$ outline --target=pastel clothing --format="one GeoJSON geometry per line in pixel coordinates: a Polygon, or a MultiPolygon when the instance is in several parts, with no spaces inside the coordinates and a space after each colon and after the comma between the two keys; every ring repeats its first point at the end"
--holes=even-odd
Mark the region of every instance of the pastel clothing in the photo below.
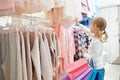
{"type": "Polygon", "coordinates": [[[104,63],[103,59],[104,55],[103,57],[104,53],[105,44],[98,39],[97,38],[93,38],[88,49],[88,55],[87,53],[83,55],[85,59],[90,60],[92,57],[93,61],[93,64],[95,69],[100,69],[104,68],[104,63]]]}

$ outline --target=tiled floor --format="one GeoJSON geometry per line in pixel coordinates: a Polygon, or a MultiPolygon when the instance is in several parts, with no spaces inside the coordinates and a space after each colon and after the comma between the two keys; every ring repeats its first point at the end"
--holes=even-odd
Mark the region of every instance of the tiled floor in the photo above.
{"type": "Polygon", "coordinates": [[[105,80],[120,80],[120,65],[107,64],[105,67],[105,80]]]}

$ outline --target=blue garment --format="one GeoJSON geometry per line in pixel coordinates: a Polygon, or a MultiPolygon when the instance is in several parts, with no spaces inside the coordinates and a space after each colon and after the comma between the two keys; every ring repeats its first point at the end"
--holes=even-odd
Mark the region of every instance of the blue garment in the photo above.
{"type": "Polygon", "coordinates": [[[89,63],[90,67],[92,67],[94,69],[93,59],[90,59],[89,63]]]}
{"type": "Polygon", "coordinates": [[[88,27],[90,27],[90,22],[91,24],[92,19],[86,16],[82,16],[82,20],[78,22],[88,27]]]}
{"type": "Polygon", "coordinates": [[[89,80],[104,80],[104,76],[105,72],[104,68],[102,69],[94,69],[93,60],[91,59],[89,63],[90,65],[93,69],[88,79],[89,80]]]}

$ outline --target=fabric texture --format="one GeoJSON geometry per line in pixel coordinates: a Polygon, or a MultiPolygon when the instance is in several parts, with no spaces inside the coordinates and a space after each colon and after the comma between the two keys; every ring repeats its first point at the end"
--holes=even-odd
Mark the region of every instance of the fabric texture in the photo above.
{"type": "Polygon", "coordinates": [[[75,50],[74,61],[79,60],[77,59],[83,58],[82,51],[83,48],[87,48],[87,50],[90,43],[90,40],[87,34],[82,30],[74,30],[73,34],[74,32],[74,36],[75,48],[75,50]]]}
{"type": "Polygon", "coordinates": [[[14,3],[14,0],[0,0],[1,4],[0,2],[0,10],[4,9],[2,10],[7,9],[8,9],[12,7],[13,7],[14,3]]]}
{"type": "Polygon", "coordinates": [[[68,18],[72,20],[75,20],[73,19],[78,18],[80,21],[82,19],[81,8],[81,0],[74,0],[76,1],[70,0],[65,0],[65,5],[64,3],[63,9],[64,13],[63,11],[64,15],[64,18],[68,18]],[[70,6],[70,4],[71,4],[71,5],[70,6]]]}
{"type": "Polygon", "coordinates": [[[22,79],[24,80],[28,80],[27,71],[27,67],[26,58],[25,49],[25,45],[23,33],[22,31],[19,32],[20,36],[20,41],[21,51],[22,59],[21,57],[22,61],[22,74],[23,78],[22,79]]]}
{"type": "MultiPolygon", "coordinates": [[[[5,80],[18,80],[16,79],[20,76],[21,78],[21,73],[20,71],[20,75],[17,73],[19,69],[18,68],[19,64],[17,67],[17,64],[18,60],[20,57],[17,59],[18,53],[19,55],[19,50],[17,46],[18,45],[19,47],[19,44],[17,44],[17,41],[20,41],[16,38],[18,38],[17,32],[12,32],[6,35],[8,35],[8,40],[7,38],[8,42],[5,42],[9,44],[5,44],[8,46],[6,46],[7,50],[5,50],[9,52],[6,52],[7,54],[4,62],[1,67],[2,67],[4,74],[5,80]]],[[[21,71],[21,68],[20,69],[21,71]]]]}
{"type": "Polygon", "coordinates": [[[17,30],[16,37],[16,43],[17,49],[17,53],[14,54],[18,55],[16,57],[17,61],[15,66],[17,66],[17,80],[23,80],[22,69],[22,58],[21,60],[22,57],[20,47],[21,49],[20,42],[20,36],[18,31],[17,30]]]}
{"type": "Polygon", "coordinates": [[[1,66],[0,69],[0,79],[3,80],[3,79],[7,80],[9,78],[6,73],[5,71],[8,71],[8,75],[10,72],[7,70],[10,68],[7,68],[6,67],[11,67],[9,66],[10,62],[8,62],[9,58],[9,54],[8,51],[9,53],[8,48],[10,47],[6,44],[9,44],[9,35],[8,34],[4,34],[0,33],[0,44],[1,42],[0,47],[0,56],[1,54],[0,59],[1,63],[0,61],[1,64],[0,65],[1,66]],[[7,63],[9,65],[5,66],[6,63],[7,63]],[[6,69],[3,68],[5,67],[6,68],[6,69]]]}
{"type": "Polygon", "coordinates": [[[95,69],[100,69],[104,68],[104,63],[103,59],[104,55],[103,57],[104,52],[104,48],[105,44],[98,39],[97,38],[93,38],[91,42],[88,50],[88,55],[87,53],[83,55],[85,59],[91,59],[92,57],[93,61],[93,64],[95,69]]]}
{"type": "MultiPolygon", "coordinates": [[[[50,71],[49,74],[52,78],[53,76],[55,66],[53,68],[52,66],[52,62],[51,58],[52,60],[50,52],[50,48],[54,48],[53,49],[55,48],[52,46],[49,48],[48,41],[46,37],[45,32],[43,32],[42,35],[43,41],[47,52],[45,53],[47,53],[47,57],[49,62],[49,67],[50,71]]],[[[51,44],[53,45],[52,40],[51,40],[51,44]]],[[[52,39],[51,35],[50,38],[50,39],[52,39]]],[[[50,80],[52,79],[51,77],[50,80]]],[[[55,64],[55,62],[53,63],[55,64]]],[[[50,32],[50,34],[51,34],[51,33],[50,32]]]]}
{"type": "Polygon", "coordinates": [[[4,30],[0,32],[0,80],[59,80],[58,76],[59,76],[58,72],[60,64],[58,60],[58,55],[60,55],[60,47],[57,35],[51,31],[51,32],[42,31],[36,30],[28,30],[16,29],[14,30],[10,29],[8,30],[4,30]]]}
{"type": "Polygon", "coordinates": [[[75,60],[73,59],[75,52],[75,46],[74,41],[73,28],[71,26],[67,25],[56,25],[58,26],[55,25],[51,27],[53,27],[54,30],[55,28],[55,31],[57,34],[60,44],[60,55],[59,53],[60,64],[62,64],[60,67],[61,70],[59,71],[62,73],[67,65],[73,62],[75,60]]]}
{"type": "Polygon", "coordinates": [[[1,78],[3,77],[3,79],[8,80],[10,77],[9,73],[10,75],[10,61],[9,48],[10,43],[9,42],[9,38],[10,40],[9,34],[3,34],[3,35],[1,36],[2,42],[1,46],[2,44],[1,50],[2,58],[1,59],[2,63],[1,68],[3,72],[2,74],[3,76],[1,78]],[[5,51],[5,49],[6,49],[6,50],[5,51]]]}
{"type": "Polygon", "coordinates": [[[27,66],[27,72],[28,80],[32,80],[32,64],[30,52],[30,43],[29,32],[28,31],[23,33],[24,34],[25,48],[26,57],[27,59],[26,58],[27,66]]]}
{"type": "Polygon", "coordinates": [[[40,56],[41,60],[41,68],[42,76],[44,80],[52,80],[52,74],[50,74],[51,72],[51,67],[50,66],[51,64],[49,60],[51,58],[48,58],[47,50],[45,50],[45,48],[46,44],[45,46],[46,42],[45,44],[42,37],[44,36],[40,33],[39,34],[39,38],[40,38],[39,42],[40,46],[40,51],[41,55],[40,53],[41,58],[40,56]],[[46,64],[45,65],[45,63],[46,63],[46,64]]]}
{"type": "Polygon", "coordinates": [[[40,61],[40,57],[39,46],[38,38],[37,31],[33,31],[35,32],[31,32],[29,36],[30,36],[30,46],[31,48],[30,53],[32,60],[34,68],[34,74],[33,72],[34,80],[41,80],[41,75],[40,77],[41,73],[40,61]]]}

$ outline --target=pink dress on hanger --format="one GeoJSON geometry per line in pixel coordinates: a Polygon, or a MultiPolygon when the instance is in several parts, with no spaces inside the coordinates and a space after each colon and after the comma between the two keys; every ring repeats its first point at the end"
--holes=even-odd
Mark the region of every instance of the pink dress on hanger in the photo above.
{"type": "Polygon", "coordinates": [[[0,0],[0,10],[4,10],[9,9],[14,6],[14,0],[0,0]]]}
{"type": "Polygon", "coordinates": [[[40,6],[39,2],[40,4],[40,0],[28,0],[30,1],[31,9],[29,10],[31,14],[32,13],[36,13],[41,11],[40,6]]]}
{"type": "Polygon", "coordinates": [[[55,26],[51,26],[54,28],[56,33],[57,33],[60,43],[60,52],[59,57],[60,55],[59,60],[60,58],[60,65],[61,65],[60,69],[61,67],[60,74],[64,71],[65,67],[66,66],[74,61],[73,60],[74,57],[73,57],[75,53],[75,47],[73,34],[72,29],[72,27],[68,26],[68,27],[57,25],[53,25],[55,26]]]}
{"type": "Polygon", "coordinates": [[[30,0],[25,0],[25,13],[30,13],[30,11],[32,8],[31,9],[32,6],[30,0]]]}
{"type": "Polygon", "coordinates": [[[78,19],[82,19],[81,8],[81,0],[65,0],[65,3],[63,8],[64,14],[64,18],[68,18],[72,20],[74,20],[77,16],[78,19]]]}
{"type": "Polygon", "coordinates": [[[0,0],[0,14],[1,14],[7,13],[14,12],[14,2],[16,1],[12,0],[0,0]]]}
{"type": "Polygon", "coordinates": [[[21,14],[25,12],[25,0],[16,0],[15,3],[15,13],[17,14],[21,14]]]}
{"type": "Polygon", "coordinates": [[[89,10],[88,7],[88,5],[87,0],[81,0],[81,3],[82,7],[81,5],[82,9],[81,7],[82,13],[83,13],[87,14],[89,10]]]}

